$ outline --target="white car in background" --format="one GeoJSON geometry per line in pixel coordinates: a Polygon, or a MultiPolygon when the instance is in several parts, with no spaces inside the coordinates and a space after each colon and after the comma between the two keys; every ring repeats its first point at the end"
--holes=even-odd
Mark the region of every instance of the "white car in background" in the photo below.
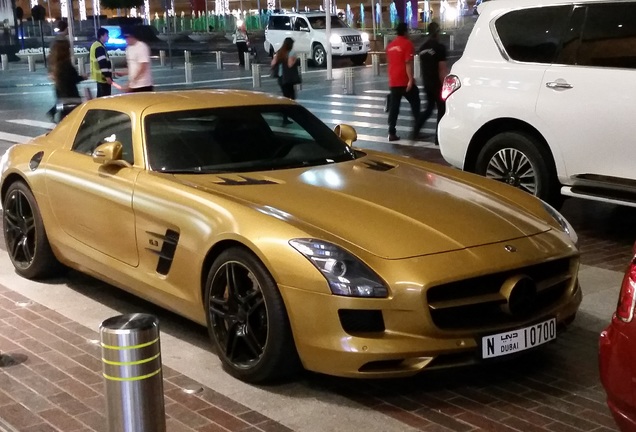
{"type": "MultiPolygon", "coordinates": [[[[307,58],[313,60],[316,65],[321,67],[326,65],[327,57],[326,16],[324,12],[310,12],[306,13],[273,13],[270,17],[265,32],[264,50],[271,56],[281,47],[285,37],[291,37],[294,41],[294,52],[299,53],[303,52],[307,54],[307,58]]],[[[331,33],[330,40],[332,56],[337,57],[349,57],[354,65],[361,65],[366,61],[370,46],[368,34],[352,28],[335,15],[331,15],[331,33]]]]}
{"type": "Polygon", "coordinates": [[[636,143],[636,1],[629,1],[498,0],[481,3],[478,17],[462,56],[454,65],[444,84],[443,95],[447,104],[447,110],[439,125],[439,142],[442,155],[451,165],[517,186],[550,202],[560,204],[563,195],[636,206],[636,160],[632,157],[636,143]]]}

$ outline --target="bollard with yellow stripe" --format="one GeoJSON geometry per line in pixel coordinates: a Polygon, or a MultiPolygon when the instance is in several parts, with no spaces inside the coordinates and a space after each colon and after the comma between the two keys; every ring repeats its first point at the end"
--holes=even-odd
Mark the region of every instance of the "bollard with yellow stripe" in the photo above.
{"type": "Polygon", "coordinates": [[[100,326],[100,336],[107,408],[108,432],[166,432],[166,427],[158,319],[150,314],[127,314],[106,319],[100,326]]]}

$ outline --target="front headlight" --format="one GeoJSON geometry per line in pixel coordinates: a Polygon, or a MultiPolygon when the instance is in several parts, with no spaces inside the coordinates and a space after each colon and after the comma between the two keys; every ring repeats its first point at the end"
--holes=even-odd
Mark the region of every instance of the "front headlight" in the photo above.
{"type": "Polygon", "coordinates": [[[365,32],[364,31],[361,35],[361,38],[362,42],[369,42],[369,34],[365,32]]]}
{"type": "Polygon", "coordinates": [[[367,266],[351,254],[336,245],[323,241],[311,239],[294,239],[289,241],[290,245],[312,262],[328,281],[332,293],[336,295],[355,297],[365,297],[386,298],[389,291],[379,277],[367,266]]]}
{"type": "Polygon", "coordinates": [[[337,45],[341,43],[342,41],[341,37],[338,35],[331,35],[330,39],[330,43],[333,45],[337,45]]]}
{"type": "Polygon", "coordinates": [[[574,244],[578,247],[578,236],[573,228],[566,218],[562,216],[559,212],[550,205],[542,201],[542,203],[545,209],[557,222],[565,233],[567,233],[570,238],[574,244]]]}

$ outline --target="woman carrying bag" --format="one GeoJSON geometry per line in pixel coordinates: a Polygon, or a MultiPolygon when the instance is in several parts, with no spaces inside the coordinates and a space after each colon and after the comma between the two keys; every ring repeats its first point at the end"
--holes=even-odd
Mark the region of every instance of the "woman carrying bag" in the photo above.
{"type": "Polygon", "coordinates": [[[56,103],[57,110],[60,114],[60,122],[73,109],[83,102],[78,89],[77,84],[87,78],[78,74],[71,60],[70,49],[70,44],[67,39],[57,41],[53,46],[49,57],[50,67],[50,76],[55,85],[56,103]]]}
{"type": "Polygon", "coordinates": [[[294,86],[301,83],[301,79],[299,71],[298,59],[293,51],[292,52],[294,42],[293,38],[287,37],[283,42],[282,46],[276,53],[271,62],[273,76],[277,76],[282,95],[293,100],[296,100],[295,88],[294,86]]]}

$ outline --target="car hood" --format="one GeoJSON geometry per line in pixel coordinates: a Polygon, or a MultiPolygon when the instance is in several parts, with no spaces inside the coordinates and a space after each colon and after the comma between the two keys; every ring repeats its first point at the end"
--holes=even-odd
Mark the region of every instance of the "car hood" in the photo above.
{"type": "Polygon", "coordinates": [[[439,253],[499,242],[536,234],[552,229],[548,224],[484,189],[441,174],[431,165],[432,169],[410,163],[378,158],[365,158],[354,161],[309,168],[239,174],[207,175],[176,175],[177,179],[201,190],[234,198],[262,210],[266,214],[284,215],[291,223],[297,220],[342,239],[377,256],[389,259],[395,259],[439,253]]]}

